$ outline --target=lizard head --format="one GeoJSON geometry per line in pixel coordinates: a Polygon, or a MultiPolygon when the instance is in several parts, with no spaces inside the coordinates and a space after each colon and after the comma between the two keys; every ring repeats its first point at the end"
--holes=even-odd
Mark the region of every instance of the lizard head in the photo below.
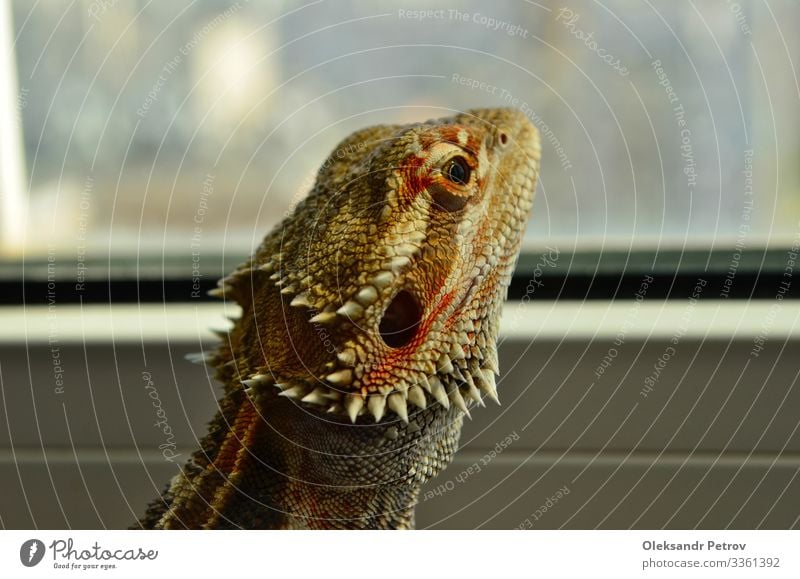
{"type": "Polygon", "coordinates": [[[234,298],[243,308],[243,318],[231,334],[227,363],[250,392],[267,392],[289,398],[313,411],[378,422],[389,415],[407,422],[409,414],[434,404],[466,410],[472,402],[481,404],[484,395],[496,400],[495,375],[498,370],[496,343],[500,311],[515,264],[533,200],[539,169],[540,147],[537,130],[520,111],[509,109],[484,109],[414,125],[384,125],[361,130],[341,142],[321,168],[311,194],[267,237],[251,260],[223,281],[218,292],[234,298]]]}

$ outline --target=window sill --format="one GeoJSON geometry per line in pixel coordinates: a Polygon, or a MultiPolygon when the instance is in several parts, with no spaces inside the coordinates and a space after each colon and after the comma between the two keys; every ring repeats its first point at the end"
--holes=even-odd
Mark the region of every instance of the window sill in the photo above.
{"type": "MultiPolygon", "coordinates": [[[[626,340],[667,340],[672,338],[706,340],[752,340],[759,336],[773,340],[800,339],[800,310],[792,302],[772,301],[708,300],[615,301],[540,301],[527,303],[511,301],[505,305],[501,328],[501,339],[526,341],[599,340],[613,341],[621,336],[626,340]]],[[[0,306],[0,316],[5,322],[0,328],[0,344],[97,343],[181,342],[186,343],[213,343],[216,339],[212,330],[231,327],[226,317],[240,315],[238,306],[216,302],[200,302],[196,304],[181,303],[161,304],[109,304],[40,306],[0,306]]]]}

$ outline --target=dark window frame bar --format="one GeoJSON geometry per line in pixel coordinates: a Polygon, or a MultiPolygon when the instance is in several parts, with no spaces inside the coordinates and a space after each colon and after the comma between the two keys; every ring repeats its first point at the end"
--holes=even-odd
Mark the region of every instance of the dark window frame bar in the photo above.
{"type": "MultiPolygon", "coordinates": [[[[694,295],[699,299],[775,299],[779,295],[784,299],[800,299],[800,283],[793,283],[791,272],[788,276],[789,248],[744,250],[738,253],[728,250],[565,252],[556,254],[549,249],[524,251],[521,255],[509,288],[508,298],[512,300],[632,300],[646,282],[646,299],[685,299],[694,295]],[[697,286],[701,279],[704,283],[698,296],[697,286]]],[[[247,255],[237,254],[204,256],[194,264],[189,257],[131,258],[83,262],[55,259],[50,263],[45,259],[0,262],[0,305],[36,305],[76,303],[189,303],[215,300],[205,293],[216,286],[216,281],[245,260],[247,255]]]]}

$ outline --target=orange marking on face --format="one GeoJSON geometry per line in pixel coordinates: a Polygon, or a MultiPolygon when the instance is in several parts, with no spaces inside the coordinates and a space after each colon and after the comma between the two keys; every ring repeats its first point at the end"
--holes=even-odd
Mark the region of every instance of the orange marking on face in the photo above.
{"type": "Polygon", "coordinates": [[[476,187],[477,191],[483,191],[485,186],[486,180],[486,175],[479,177],[476,180],[476,187]]]}
{"type": "Polygon", "coordinates": [[[429,186],[432,180],[427,171],[421,171],[426,159],[415,154],[411,154],[404,159],[400,171],[402,183],[401,197],[405,202],[410,203],[423,191],[429,186]]]}
{"type": "Polygon", "coordinates": [[[439,131],[440,141],[445,141],[461,147],[474,154],[478,153],[481,147],[482,141],[476,132],[473,128],[459,125],[442,127],[439,131]]]}

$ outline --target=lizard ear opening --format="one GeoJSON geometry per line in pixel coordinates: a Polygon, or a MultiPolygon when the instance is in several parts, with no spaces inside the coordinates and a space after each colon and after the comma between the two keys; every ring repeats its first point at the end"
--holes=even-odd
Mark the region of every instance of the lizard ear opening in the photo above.
{"type": "Polygon", "coordinates": [[[422,317],[422,309],[413,294],[406,290],[401,290],[393,299],[387,307],[379,324],[379,333],[385,344],[392,348],[400,348],[410,343],[416,334],[422,317]]]}

